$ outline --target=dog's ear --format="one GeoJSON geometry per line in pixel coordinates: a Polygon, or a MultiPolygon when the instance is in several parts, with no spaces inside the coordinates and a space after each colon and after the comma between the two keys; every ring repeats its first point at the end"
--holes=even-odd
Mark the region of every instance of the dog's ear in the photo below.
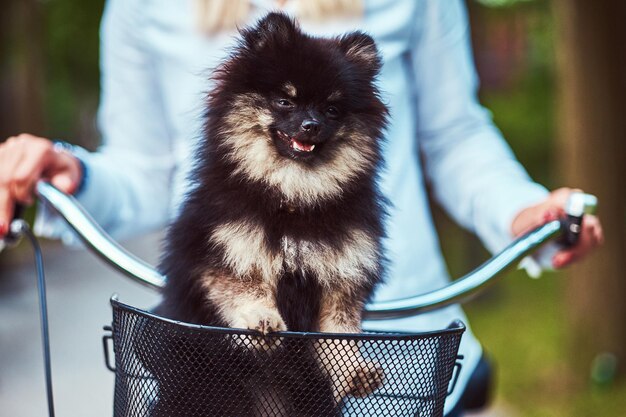
{"type": "Polygon", "coordinates": [[[365,33],[358,31],[342,36],[339,40],[340,49],[345,53],[347,58],[352,61],[362,65],[366,68],[371,71],[372,75],[377,74],[381,67],[382,63],[377,47],[373,38],[365,33]]]}
{"type": "Polygon", "coordinates": [[[256,25],[250,28],[244,29],[241,32],[245,43],[248,48],[255,50],[261,49],[270,42],[276,42],[281,45],[287,44],[291,40],[299,33],[299,28],[295,21],[283,13],[272,12],[267,15],[256,23],[256,25]]]}

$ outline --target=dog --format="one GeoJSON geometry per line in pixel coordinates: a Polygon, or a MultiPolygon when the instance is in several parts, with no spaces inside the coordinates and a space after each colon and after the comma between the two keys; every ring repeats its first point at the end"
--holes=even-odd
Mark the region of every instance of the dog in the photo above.
{"type": "MultiPolygon", "coordinates": [[[[333,407],[303,407],[278,384],[265,393],[250,387],[250,381],[214,384],[225,395],[235,393],[241,406],[237,411],[220,409],[218,399],[204,415],[270,415],[305,416],[338,415],[337,404],[347,395],[366,396],[381,385],[384,375],[377,365],[362,358],[355,342],[344,343],[333,361],[325,360],[323,348],[318,342],[308,356],[295,360],[286,339],[262,337],[270,333],[288,330],[306,332],[359,333],[362,309],[384,272],[383,246],[385,202],[376,184],[382,166],[381,149],[388,113],[375,84],[382,63],[373,38],[359,31],[335,38],[318,38],[303,33],[295,21],[283,14],[271,12],[253,27],[241,30],[240,43],[214,74],[215,87],[208,97],[205,133],[196,153],[191,187],[178,216],[169,228],[160,269],[168,278],[157,313],[168,318],[196,324],[256,330],[251,347],[234,347],[248,368],[254,368],[254,352],[272,352],[285,360],[306,364],[307,378],[326,385],[322,401],[333,403],[333,407]],[[264,410],[269,395],[281,411],[264,410]]],[[[182,393],[163,389],[164,370],[153,371],[161,381],[160,400],[179,401],[182,393]]],[[[206,355],[234,348],[218,343],[205,351],[206,355]]],[[[184,388],[186,396],[201,395],[196,385],[184,388]]],[[[227,371],[213,367],[213,374],[227,371]]]]}

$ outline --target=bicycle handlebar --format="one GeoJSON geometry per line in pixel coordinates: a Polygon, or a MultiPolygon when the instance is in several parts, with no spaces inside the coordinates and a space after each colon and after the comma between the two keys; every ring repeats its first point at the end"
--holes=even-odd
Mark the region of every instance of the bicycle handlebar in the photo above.
{"type": "Polygon", "coordinates": [[[561,221],[555,220],[541,226],[517,239],[499,253],[488,260],[468,274],[439,289],[412,297],[390,301],[367,304],[364,319],[377,320],[407,317],[444,307],[453,304],[467,301],[483,289],[495,283],[503,277],[502,272],[531,253],[544,243],[560,235],[562,231],[561,221]]]}
{"type": "MultiPolygon", "coordinates": [[[[470,273],[440,289],[408,298],[383,302],[369,303],[364,312],[364,319],[377,320],[407,317],[468,300],[482,289],[495,283],[500,279],[504,270],[531,253],[543,244],[560,236],[564,244],[574,245],[580,231],[580,225],[584,214],[594,212],[598,201],[593,195],[575,192],[570,197],[565,209],[567,214],[565,218],[547,223],[518,238],[503,250],[470,273]]],[[[69,225],[92,251],[116,269],[140,284],[159,290],[164,286],[166,278],[153,267],[128,252],[103,231],[81,206],[74,197],[64,194],[46,182],[38,182],[36,189],[36,193],[41,201],[57,212],[69,225]]]]}
{"type": "Polygon", "coordinates": [[[73,196],[65,194],[46,182],[40,181],[36,188],[36,193],[40,200],[59,214],[77,234],[86,245],[97,255],[116,269],[142,285],[158,290],[164,286],[166,278],[152,266],[130,253],[116,242],[94,221],[73,196]]]}

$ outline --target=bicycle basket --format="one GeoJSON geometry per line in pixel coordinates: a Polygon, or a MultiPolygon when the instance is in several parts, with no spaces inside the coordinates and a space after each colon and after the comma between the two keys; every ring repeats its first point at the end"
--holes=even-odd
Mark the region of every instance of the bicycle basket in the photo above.
{"type": "Polygon", "coordinates": [[[114,296],[111,300],[113,315],[112,333],[104,337],[107,366],[115,372],[114,417],[219,417],[278,416],[282,417],[363,416],[442,416],[444,403],[455,368],[460,367],[457,354],[464,325],[458,321],[445,330],[419,334],[389,333],[335,334],[284,332],[263,337],[252,331],[201,326],[172,321],[121,303],[114,296]],[[115,368],[109,365],[107,341],[112,338],[115,357],[115,368]]]}

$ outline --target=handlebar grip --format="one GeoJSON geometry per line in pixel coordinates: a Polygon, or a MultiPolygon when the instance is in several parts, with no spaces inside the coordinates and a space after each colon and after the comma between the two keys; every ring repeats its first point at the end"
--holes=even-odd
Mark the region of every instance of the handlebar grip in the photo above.
{"type": "Polygon", "coordinates": [[[568,247],[575,246],[579,239],[582,228],[583,218],[585,214],[595,214],[597,207],[597,198],[593,195],[580,192],[572,192],[567,201],[565,209],[566,215],[561,221],[562,235],[558,242],[562,245],[568,247]]]}
{"type": "Polygon", "coordinates": [[[22,219],[25,211],[25,206],[20,204],[16,204],[14,210],[13,218],[9,224],[9,227],[7,235],[4,238],[0,239],[0,252],[5,248],[14,246],[18,244],[22,235],[16,231],[22,229],[14,225],[22,219]]]}

